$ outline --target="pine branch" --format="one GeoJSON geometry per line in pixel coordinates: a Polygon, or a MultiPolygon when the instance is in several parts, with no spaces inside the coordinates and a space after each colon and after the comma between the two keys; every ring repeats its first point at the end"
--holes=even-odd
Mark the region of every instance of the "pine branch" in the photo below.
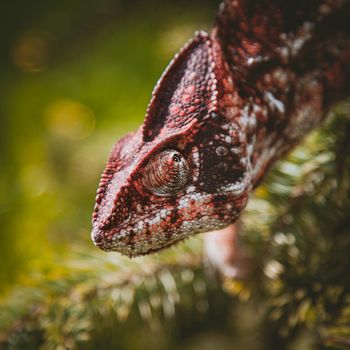
{"type": "Polygon", "coordinates": [[[61,345],[65,348],[72,348],[79,342],[88,339],[93,328],[96,315],[106,316],[111,313],[120,321],[125,321],[131,311],[138,311],[140,317],[152,327],[160,323],[161,318],[170,318],[174,316],[175,305],[179,303],[183,293],[188,297],[204,298],[206,287],[203,281],[203,271],[201,267],[201,249],[197,247],[200,241],[194,240],[157,257],[131,260],[113,254],[93,253],[88,250],[66,256],[63,263],[58,261],[44,262],[35,268],[35,273],[29,276],[23,276],[14,289],[9,291],[0,304],[0,329],[4,330],[0,335],[0,344],[11,346],[25,342],[33,336],[44,339],[43,348],[56,348],[61,345]]]}
{"type": "Polygon", "coordinates": [[[347,272],[350,268],[350,198],[350,111],[349,104],[345,103],[334,111],[334,116],[321,131],[310,136],[302,146],[297,149],[285,160],[280,162],[263,187],[258,190],[257,198],[251,202],[248,212],[244,219],[246,228],[245,237],[248,246],[254,251],[254,255],[263,257],[255,264],[263,267],[263,271],[269,281],[261,281],[270,309],[270,317],[279,324],[281,334],[286,335],[300,325],[317,327],[324,342],[335,347],[338,339],[340,348],[348,341],[350,326],[349,318],[350,306],[350,278],[347,272]],[[257,216],[262,222],[256,222],[257,216]],[[261,248],[265,252],[261,256],[261,248]]]}
{"type": "MultiPolygon", "coordinates": [[[[243,301],[250,299],[263,306],[264,313],[260,322],[276,326],[281,336],[292,339],[300,328],[307,327],[317,331],[320,343],[335,349],[345,349],[350,339],[350,219],[350,103],[346,103],[336,109],[333,116],[322,129],[308,137],[303,144],[277,165],[252,199],[242,219],[244,228],[242,235],[246,248],[252,259],[251,277],[246,281],[224,280],[222,285],[225,291],[243,301]]],[[[98,330],[103,334],[103,320],[118,321],[118,326],[137,317],[152,328],[162,327],[164,321],[174,318],[178,309],[194,304],[205,314],[209,289],[219,294],[221,289],[203,270],[200,239],[190,239],[186,243],[157,255],[131,260],[112,254],[107,254],[88,249],[67,253],[53,261],[43,261],[31,267],[32,273],[21,277],[17,284],[4,295],[0,301],[0,345],[10,349],[28,348],[29,343],[36,348],[51,349],[77,348],[79,343],[91,340],[92,334],[98,330]]]]}

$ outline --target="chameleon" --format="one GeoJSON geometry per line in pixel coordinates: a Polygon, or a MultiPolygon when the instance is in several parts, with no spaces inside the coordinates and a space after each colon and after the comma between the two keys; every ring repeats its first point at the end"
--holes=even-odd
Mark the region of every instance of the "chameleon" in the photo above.
{"type": "Polygon", "coordinates": [[[231,230],[245,207],[253,190],[257,187],[273,163],[300,142],[303,137],[321,123],[334,104],[349,96],[350,88],[350,1],[334,0],[291,1],[279,0],[226,0],[220,4],[214,25],[210,32],[199,31],[175,56],[163,73],[153,91],[144,121],[137,131],[128,134],[114,144],[99,184],[93,216],[92,240],[97,247],[105,251],[115,251],[131,257],[149,254],[164,249],[197,233],[231,230]]]}

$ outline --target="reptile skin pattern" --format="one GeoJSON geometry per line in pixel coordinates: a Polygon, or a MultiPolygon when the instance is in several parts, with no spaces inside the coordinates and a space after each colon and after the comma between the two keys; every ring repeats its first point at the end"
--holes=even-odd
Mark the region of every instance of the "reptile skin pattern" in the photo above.
{"type": "Polygon", "coordinates": [[[194,234],[222,229],[235,222],[246,205],[250,194],[264,176],[271,164],[294,146],[310,131],[320,124],[332,105],[350,94],[350,7],[348,1],[332,0],[325,1],[239,0],[226,0],[220,6],[215,24],[210,33],[198,32],[174,57],[154,88],[143,125],[135,132],[125,136],[114,145],[99,185],[93,217],[92,238],[96,246],[105,251],[116,251],[131,257],[148,254],[169,246],[194,234]]]}

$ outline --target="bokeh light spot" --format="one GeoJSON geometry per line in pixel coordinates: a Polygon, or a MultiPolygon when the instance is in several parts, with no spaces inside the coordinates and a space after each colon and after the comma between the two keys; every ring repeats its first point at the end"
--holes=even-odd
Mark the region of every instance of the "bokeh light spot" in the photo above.
{"type": "Polygon", "coordinates": [[[20,35],[15,42],[12,51],[12,59],[14,64],[20,69],[25,72],[37,72],[41,71],[46,68],[47,64],[49,50],[48,43],[48,37],[47,33],[30,31],[31,32],[25,32],[20,35]]]}
{"type": "Polygon", "coordinates": [[[92,110],[83,104],[79,102],[68,99],[61,99],[53,102],[47,109],[46,114],[49,130],[54,134],[60,137],[72,140],[81,140],[89,136],[93,130],[95,125],[95,119],[92,110]]]}

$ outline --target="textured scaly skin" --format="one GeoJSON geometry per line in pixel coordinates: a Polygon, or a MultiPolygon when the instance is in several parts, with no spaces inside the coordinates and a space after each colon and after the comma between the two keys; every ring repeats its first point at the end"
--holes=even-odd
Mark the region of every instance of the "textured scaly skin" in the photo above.
{"type": "Polygon", "coordinates": [[[348,1],[269,1],[229,0],[221,4],[216,23],[210,34],[199,32],[174,58],[160,79],[153,92],[143,125],[136,132],[127,135],[116,143],[111,152],[98,189],[93,217],[92,239],[97,246],[106,251],[116,251],[129,256],[149,254],[169,246],[193,234],[221,229],[235,222],[244,207],[253,188],[257,185],[273,162],[299,142],[301,138],[320,123],[331,106],[348,95],[350,88],[350,53],[349,32],[350,13],[348,1]]]}

